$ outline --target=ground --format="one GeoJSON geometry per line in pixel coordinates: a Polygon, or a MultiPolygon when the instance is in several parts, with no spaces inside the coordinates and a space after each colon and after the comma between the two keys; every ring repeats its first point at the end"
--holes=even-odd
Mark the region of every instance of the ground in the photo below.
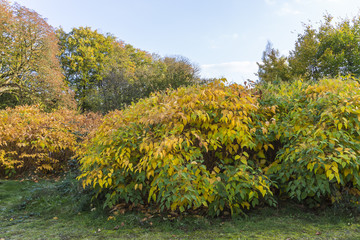
{"type": "Polygon", "coordinates": [[[74,179],[68,177],[63,179],[34,181],[26,180],[0,180],[0,240],[19,239],[23,240],[34,239],[57,239],[61,240],[76,239],[183,239],[285,239],[289,240],[300,239],[360,239],[360,215],[358,210],[353,211],[345,210],[340,206],[323,208],[312,210],[295,203],[281,204],[285,206],[276,208],[264,207],[255,209],[246,213],[246,216],[211,218],[193,214],[178,216],[163,214],[150,214],[135,210],[115,215],[90,202],[90,196],[80,188],[74,179]]]}

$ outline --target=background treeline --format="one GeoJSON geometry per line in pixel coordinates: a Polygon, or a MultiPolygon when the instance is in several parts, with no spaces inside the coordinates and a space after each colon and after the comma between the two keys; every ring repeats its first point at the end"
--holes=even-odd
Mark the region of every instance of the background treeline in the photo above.
{"type": "Polygon", "coordinates": [[[147,96],[152,92],[200,83],[198,67],[182,56],[168,57],[161,57],[136,48],[119,40],[109,34],[104,35],[88,27],[73,28],[68,34],[62,29],[56,30],[47,24],[45,20],[35,12],[17,4],[11,6],[6,0],[1,0],[0,6],[1,16],[1,30],[0,101],[0,108],[28,104],[38,104],[47,110],[55,109],[60,107],[73,108],[77,107],[82,111],[94,111],[104,113],[116,109],[120,109],[134,101],[147,96]]]}
{"type": "Polygon", "coordinates": [[[141,98],[149,96],[151,92],[160,91],[169,88],[177,89],[180,86],[186,86],[198,83],[200,82],[199,73],[199,69],[184,57],[179,56],[175,57],[162,57],[143,51],[121,41],[110,35],[104,35],[92,30],[89,27],[81,28],[74,28],[71,32],[67,33],[60,29],[57,32],[59,37],[60,53],[60,60],[65,76],[65,80],[75,92],[75,97],[82,111],[94,111],[107,112],[111,110],[122,108],[141,98]]]}

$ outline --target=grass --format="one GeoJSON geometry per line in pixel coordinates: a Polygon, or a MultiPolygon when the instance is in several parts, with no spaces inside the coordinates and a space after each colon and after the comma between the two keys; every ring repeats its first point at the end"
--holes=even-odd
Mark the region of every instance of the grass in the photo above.
{"type": "Polygon", "coordinates": [[[69,177],[57,181],[53,180],[29,181],[0,180],[0,240],[19,239],[25,240],[32,239],[58,239],[62,240],[75,239],[222,239],[285,239],[289,240],[300,239],[360,239],[360,218],[359,211],[353,212],[333,207],[315,211],[305,208],[293,203],[287,203],[284,208],[260,208],[250,211],[246,217],[242,216],[231,218],[208,218],[196,215],[176,216],[170,215],[156,215],[151,217],[140,211],[129,211],[124,214],[117,215],[112,219],[107,218],[111,215],[96,205],[91,205],[90,194],[81,190],[75,180],[69,177]]]}

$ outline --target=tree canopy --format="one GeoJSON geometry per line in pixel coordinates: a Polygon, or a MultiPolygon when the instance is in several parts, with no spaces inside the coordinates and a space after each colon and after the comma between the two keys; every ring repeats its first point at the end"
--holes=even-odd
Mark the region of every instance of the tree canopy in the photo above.
{"type": "MultiPolygon", "coordinates": [[[[290,51],[289,56],[285,57],[280,57],[277,50],[274,49],[270,50],[267,48],[264,52],[262,63],[258,63],[259,67],[258,75],[261,81],[274,81],[278,80],[279,76],[284,76],[284,72],[289,72],[290,78],[302,78],[308,80],[316,80],[326,77],[334,77],[350,75],[356,77],[360,77],[360,16],[357,16],[352,19],[342,19],[338,22],[334,23],[332,15],[327,14],[320,23],[318,29],[310,24],[304,24],[304,29],[303,33],[299,34],[296,42],[294,50],[290,51]]],[[[290,79],[286,77],[281,80],[287,80],[290,79]]]]}
{"type": "Polygon", "coordinates": [[[119,40],[109,34],[105,35],[88,27],[84,28],[74,28],[68,33],[61,29],[58,30],[61,51],[60,60],[65,76],[65,78],[69,85],[75,92],[76,99],[82,111],[96,111],[105,113],[111,110],[120,109],[141,98],[147,97],[153,92],[164,90],[168,88],[176,88],[193,84],[199,82],[198,68],[187,59],[183,57],[162,57],[155,55],[134,47],[119,40]]]}
{"type": "Polygon", "coordinates": [[[66,81],[75,92],[75,97],[79,105],[82,110],[91,110],[91,108],[88,97],[94,89],[99,86],[104,76],[106,66],[105,66],[108,61],[108,57],[112,50],[112,43],[115,39],[110,35],[106,36],[88,27],[80,27],[78,28],[73,28],[71,32],[67,33],[61,29],[57,31],[59,39],[59,44],[61,51],[60,57],[61,65],[63,69],[66,81]]]}
{"type": "Polygon", "coordinates": [[[62,72],[57,58],[58,50],[57,39],[54,30],[40,15],[35,12],[17,4],[11,5],[6,0],[0,0],[0,53],[1,57],[0,68],[0,108],[22,104],[40,104],[49,109],[55,108],[61,106],[74,107],[71,93],[64,82],[62,72]]]}
{"type": "Polygon", "coordinates": [[[283,56],[280,56],[280,54],[279,50],[274,49],[272,46],[271,42],[268,42],[266,48],[266,49],[263,53],[262,59],[262,63],[257,63],[259,69],[256,75],[263,81],[267,82],[280,81],[289,81],[291,77],[290,74],[289,67],[287,63],[287,58],[283,56]]]}

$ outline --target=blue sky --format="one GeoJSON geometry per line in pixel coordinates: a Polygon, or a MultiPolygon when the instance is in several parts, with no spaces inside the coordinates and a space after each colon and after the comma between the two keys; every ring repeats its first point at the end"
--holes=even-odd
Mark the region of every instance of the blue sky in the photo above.
{"type": "Polygon", "coordinates": [[[260,62],[264,50],[268,40],[286,56],[293,48],[298,34],[303,31],[302,23],[311,21],[315,25],[322,20],[322,16],[327,12],[337,19],[347,17],[351,18],[360,13],[360,0],[216,0],[72,0],[17,0],[18,3],[36,11],[44,17],[48,19],[48,23],[55,27],[62,26],[66,31],[70,31],[72,27],[88,26],[103,33],[109,32],[125,42],[143,50],[163,56],[181,55],[186,57],[200,66],[202,77],[226,77],[230,81],[241,83],[247,79],[257,79],[254,74],[257,70],[256,62],[260,62]]]}

